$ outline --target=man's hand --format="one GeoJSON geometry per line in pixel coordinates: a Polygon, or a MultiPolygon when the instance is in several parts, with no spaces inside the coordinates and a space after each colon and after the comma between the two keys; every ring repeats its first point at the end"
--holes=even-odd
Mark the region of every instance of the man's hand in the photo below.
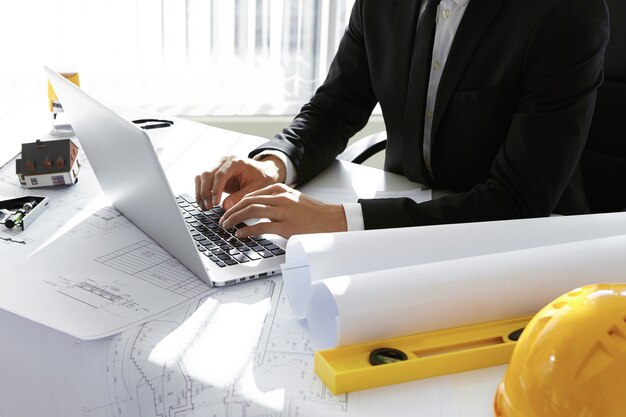
{"type": "Polygon", "coordinates": [[[242,159],[232,156],[222,158],[215,168],[195,177],[195,183],[196,201],[204,211],[220,203],[223,191],[230,194],[222,203],[225,210],[229,209],[247,194],[272,184],[284,181],[285,175],[285,167],[280,159],[272,155],[264,157],[261,161],[246,158],[242,159]]]}
{"type": "Polygon", "coordinates": [[[225,212],[220,221],[221,226],[227,229],[246,220],[252,219],[267,218],[271,222],[263,222],[237,230],[237,237],[253,236],[268,233],[280,235],[286,239],[295,234],[347,231],[347,226],[343,206],[336,204],[326,204],[313,199],[283,184],[274,184],[254,192],[250,193],[225,212]]]}

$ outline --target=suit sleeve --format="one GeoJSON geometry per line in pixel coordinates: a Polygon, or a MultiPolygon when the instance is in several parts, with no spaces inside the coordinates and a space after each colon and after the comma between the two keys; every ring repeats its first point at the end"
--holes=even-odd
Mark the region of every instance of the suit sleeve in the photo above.
{"type": "Polygon", "coordinates": [[[265,150],[277,150],[287,154],[295,166],[298,176],[296,185],[301,185],[313,177],[332,162],[338,154],[344,150],[350,137],[365,126],[377,101],[371,82],[364,39],[361,1],[357,0],[353,7],[349,23],[325,81],[312,98],[283,132],[250,153],[250,158],[265,150]]]}
{"type": "Polygon", "coordinates": [[[425,225],[546,216],[552,213],[577,169],[579,159],[585,144],[594,107],[597,87],[601,84],[604,52],[608,39],[608,15],[603,0],[557,0],[536,27],[527,46],[520,99],[503,144],[493,162],[488,179],[467,191],[419,204],[407,199],[361,200],[366,229],[425,225]]]}

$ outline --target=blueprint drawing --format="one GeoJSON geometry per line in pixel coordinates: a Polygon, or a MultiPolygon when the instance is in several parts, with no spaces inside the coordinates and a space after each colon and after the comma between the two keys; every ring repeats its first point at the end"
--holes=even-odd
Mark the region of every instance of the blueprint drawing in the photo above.
{"type": "Polygon", "coordinates": [[[225,288],[201,299],[195,300],[167,315],[108,338],[94,341],[82,341],[5,312],[0,315],[0,327],[13,343],[0,345],[0,411],[7,417],[47,416],[52,417],[155,417],[246,416],[251,417],[292,416],[296,417],[389,415],[392,406],[394,416],[490,416],[492,395],[503,368],[499,367],[372,390],[333,396],[313,372],[313,347],[303,324],[294,320],[283,290],[282,279],[278,277],[225,288]],[[484,397],[481,408],[471,407],[478,396],[484,397]]]}

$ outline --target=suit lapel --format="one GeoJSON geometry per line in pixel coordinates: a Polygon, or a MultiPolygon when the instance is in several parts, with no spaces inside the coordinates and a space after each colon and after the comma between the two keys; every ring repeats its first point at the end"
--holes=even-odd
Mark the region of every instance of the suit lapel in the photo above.
{"type": "Polygon", "coordinates": [[[403,122],[407,109],[407,93],[410,74],[415,31],[418,19],[421,0],[395,0],[395,14],[393,22],[393,75],[394,85],[390,87],[395,94],[393,102],[393,107],[389,113],[393,115],[394,122],[388,124],[388,133],[386,167],[394,172],[403,173],[402,155],[404,154],[404,143],[403,122]]]}
{"type": "Polygon", "coordinates": [[[432,129],[431,134],[434,139],[445,109],[463,74],[480,40],[502,7],[503,0],[470,0],[464,15],[461,21],[452,44],[438,88],[432,129]]]}
{"type": "Polygon", "coordinates": [[[393,47],[393,51],[395,62],[395,87],[397,102],[398,115],[404,119],[407,109],[407,93],[409,86],[409,81],[411,72],[412,52],[414,48],[414,44],[415,32],[419,15],[421,0],[398,0],[394,23],[395,31],[395,37],[393,47]]]}

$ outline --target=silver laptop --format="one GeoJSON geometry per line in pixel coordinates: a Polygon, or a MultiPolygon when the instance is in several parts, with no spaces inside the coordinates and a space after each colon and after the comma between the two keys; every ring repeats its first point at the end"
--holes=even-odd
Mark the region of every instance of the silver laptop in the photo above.
{"type": "Polygon", "coordinates": [[[221,286],[272,275],[280,273],[280,264],[284,262],[284,248],[263,236],[245,239],[236,239],[233,229],[225,230],[216,225],[221,213],[219,208],[211,212],[202,212],[190,196],[174,196],[153,146],[146,132],[91,97],[78,87],[46,66],[46,72],[51,83],[102,188],[114,207],[171,254],[197,276],[210,285],[221,286]]]}

